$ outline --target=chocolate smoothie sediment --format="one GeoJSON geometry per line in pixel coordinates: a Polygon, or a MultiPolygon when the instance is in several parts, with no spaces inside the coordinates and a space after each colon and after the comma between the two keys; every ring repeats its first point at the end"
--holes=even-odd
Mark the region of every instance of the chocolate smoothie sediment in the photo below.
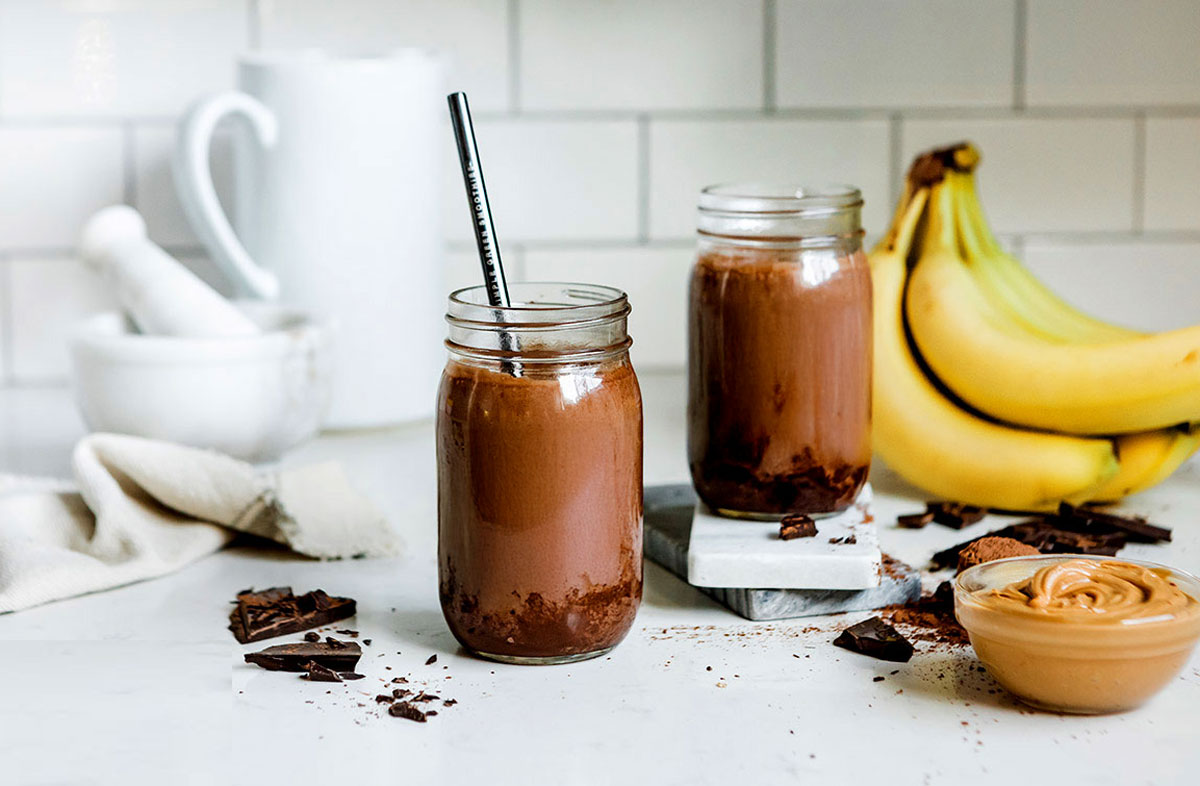
{"type": "Polygon", "coordinates": [[[837,512],[850,506],[865,482],[870,464],[871,290],[869,267],[861,250],[850,254],[827,250],[752,249],[712,244],[703,250],[695,266],[690,291],[689,370],[689,464],[697,493],[710,507],[731,512],[765,514],[837,512]]]}
{"type": "Polygon", "coordinates": [[[522,658],[550,658],[603,651],[617,644],[628,632],[640,602],[642,587],[642,427],[640,390],[628,358],[588,368],[584,366],[554,372],[528,363],[519,377],[451,360],[442,378],[438,410],[439,536],[440,603],[452,633],[466,648],[485,654],[522,658]]]}

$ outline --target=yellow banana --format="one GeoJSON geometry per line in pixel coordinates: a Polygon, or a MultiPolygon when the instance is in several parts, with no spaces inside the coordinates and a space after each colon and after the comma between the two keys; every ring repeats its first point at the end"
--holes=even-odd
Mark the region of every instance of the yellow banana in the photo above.
{"type": "Polygon", "coordinates": [[[974,416],[947,399],[924,374],[906,341],[903,304],[908,255],[929,191],[919,188],[905,202],[888,235],[870,255],[874,293],[874,359],[873,444],[876,455],[906,480],[936,495],[963,502],[995,508],[1053,510],[1060,500],[1079,502],[1091,499],[1091,492],[1115,474],[1118,468],[1110,440],[1063,436],[1008,427],[974,416]]]}
{"type": "MultiPolygon", "coordinates": [[[[1041,283],[1020,261],[1005,253],[991,232],[983,215],[971,171],[951,173],[949,177],[957,187],[957,214],[965,258],[972,262],[971,272],[980,286],[991,290],[1002,307],[1009,311],[1011,315],[1047,340],[1068,343],[1099,343],[1136,337],[1142,333],[1094,318],[1074,308],[1041,283]]],[[[974,151],[971,166],[978,161],[978,153],[974,151]]]]}
{"type": "Polygon", "coordinates": [[[996,419],[1027,427],[1078,434],[1111,434],[1150,430],[1200,420],[1200,326],[1099,344],[1060,344],[1013,332],[1009,318],[979,287],[958,251],[951,189],[944,181],[933,188],[923,250],[909,277],[906,301],[907,322],[917,349],[937,378],[967,404],[996,419]]]}
{"type": "Polygon", "coordinates": [[[1153,431],[1122,435],[1115,439],[1115,447],[1119,465],[1119,471],[1100,487],[1091,491],[1091,502],[1113,502],[1156,485],[1170,475],[1200,447],[1200,427],[1194,426],[1187,428],[1162,429],[1153,431]]]}

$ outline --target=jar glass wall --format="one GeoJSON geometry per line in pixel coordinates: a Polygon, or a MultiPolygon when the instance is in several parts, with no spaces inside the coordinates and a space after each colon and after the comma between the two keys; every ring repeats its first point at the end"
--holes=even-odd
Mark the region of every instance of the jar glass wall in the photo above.
{"type": "Polygon", "coordinates": [[[831,514],[849,507],[866,481],[870,460],[871,346],[871,287],[869,266],[862,251],[859,217],[862,201],[857,189],[842,187],[815,189],[753,184],[705,188],[700,197],[698,253],[691,280],[689,300],[689,464],[696,492],[712,509],[731,516],[772,517],[790,513],[831,514]]]}
{"type": "Polygon", "coordinates": [[[468,650],[491,659],[519,663],[560,663],[595,657],[614,647],[628,632],[640,602],[642,587],[642,406],[638,382],[629,359],[626,319],[630,309],[624,294],[611,288],[580,284],[510,284],[511,308],[491,308],[482,287],[454,292],[449,303],[449,358],[438,393],[437,438],[440,600],[450,630],[468,650]]]}

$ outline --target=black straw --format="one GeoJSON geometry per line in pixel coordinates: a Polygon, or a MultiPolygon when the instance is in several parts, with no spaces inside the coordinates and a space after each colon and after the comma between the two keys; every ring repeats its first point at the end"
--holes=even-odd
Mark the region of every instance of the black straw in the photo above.
{"type": "Polygon", "coordinates": [[[490,305],[500,307],[510,307],[510,301],[482,171],[466,93],[454,92],[447,97],[475,236],[490,305]]]}

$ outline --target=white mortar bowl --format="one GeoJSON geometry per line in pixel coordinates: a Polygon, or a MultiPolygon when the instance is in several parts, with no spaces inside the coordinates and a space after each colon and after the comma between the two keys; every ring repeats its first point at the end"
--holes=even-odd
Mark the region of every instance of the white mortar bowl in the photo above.
{"type": "Polygon", "coordinates": [[[81,324],[70,343],[74,392],[85,421],[91,430],[136,435],[219,451],[247,461],[268,462],[317,433],[329,404],[331,383],[331,332],[328,326],[301,313],[273,304],[244,302],[237,305],[265,330],[261,336],[209,339],[140,335],[122,313],[98,314],[81,324]]]}

